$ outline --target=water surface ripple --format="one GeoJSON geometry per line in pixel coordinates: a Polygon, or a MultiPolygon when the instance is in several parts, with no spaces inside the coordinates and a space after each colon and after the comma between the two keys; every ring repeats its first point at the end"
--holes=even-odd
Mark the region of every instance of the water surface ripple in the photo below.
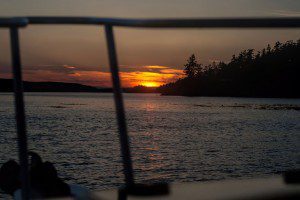
{"type": "MultiPolygon", "coordinates": [[[[299,167],[300,119],[300,99],[225,98],[160,96],[156,94],[125,94],[126,112],[131,143],[135,175],[137,182],[152,182],[161,181],[174,182],[218,180],[222,179],[255,177],[264,176],[299,167]]],[[[26,103],[26,112],[28,125],[29,147],[43,156],[45,160],[54,162],[61,176],[71,183],[76,183],[84,185],[91,189],[103,189],[115,187],[123,184],[122,165],[120,158],[119,145],[112,94],[68,93],[27,93],[25,97],[26,103]]],[[[12,94],[2,93],[0,97],[0,164],[11,158],[17,158],[16,143],[16,135],[12,94]]]]}

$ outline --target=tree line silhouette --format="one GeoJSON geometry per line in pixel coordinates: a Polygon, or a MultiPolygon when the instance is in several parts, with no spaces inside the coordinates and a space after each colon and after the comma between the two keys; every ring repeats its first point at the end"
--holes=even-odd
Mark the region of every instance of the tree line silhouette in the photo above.
{"type": "Polygon", "coordinates": [[[299,87],[300,83],[300,39],[295,42],[291,40],[284,43],[276,42],[273,48],[269,45],[256,53],[253,49],[244,50],[237,55],[233,55],[231,60],[228,63],[222,62],[205,65],[199,63],[193,53],[184,66],[185,77],[171,83],[160,86],[157,90],[163,95],[203,96],[229,96],[252,97],[284,97],[293,98],[300,97],[300,91],[299,87]]]}

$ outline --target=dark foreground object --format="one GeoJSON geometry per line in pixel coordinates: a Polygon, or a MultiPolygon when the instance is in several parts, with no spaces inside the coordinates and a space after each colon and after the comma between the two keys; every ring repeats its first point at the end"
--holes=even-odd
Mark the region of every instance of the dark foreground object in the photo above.
{"type": "Polygon", "coordinates": [[[4,163],[0,170],[0,187],[4,192],[8,194],[13,195],[14,191],[15,191],[21,187],[21,183],[19,179],[20,173],[20,167],[18,163],[17,162],[13,160],[9,160],[8,162],[4,163]]]}
{"type": "Polygon", "coordinates": [[[119,196],[126,196],[128,195],[149,197],[150,196],[164,196],[169,194],[169,187],[167,183],[160,183],[156,184],[135,184],[131,186],[128,186],[119,190],[119,196]]]}
{"type": "Polygon", "coordinates": [[[300,184],[300,169],[296,169],[296,170],[289,171],[284,173],[284,179],[287,184],[300,184]]]}
{"type": "MultiPolygon", "coordinates": [[[[31,186],[30,190],[32,198],[47,198],[71,196],[70,189],[68,185],[63,180],[58,177],[57,172],[54,166],[51,162],[43,162],[40,156],[34,152],[30,152],[29,155],[31,156],[30,177],[30,186],[31,186]]],[[[4,192],[8,194],[13,195],[15,191],[21,188],[20,173],[20,167],[18,163],[14,160],[10,160],[3,165],[0,170],[0,187],[4,192]]]]}

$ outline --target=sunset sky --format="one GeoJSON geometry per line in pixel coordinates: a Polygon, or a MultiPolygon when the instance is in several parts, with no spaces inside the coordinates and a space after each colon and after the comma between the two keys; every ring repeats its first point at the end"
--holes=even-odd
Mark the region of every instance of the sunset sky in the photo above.
{"type": "MultiPolygon", "coordinates": [[[[115,32],[122,84],[125,88],[138,85],[153,86],[158,86],[183,76],[183,65],[189,56],[194,53],[201,63],[207,64],[216,61],[228,61],[232,55],[249,48],[259,49],[265,47],[268,43],[273,44],[278,40],[283,42],[289,40],[296,40],[300,38],[300,30],[278,29],[267,30],[263,29],[247,29],[243,30],[231,29],[144,29],[116,28],[115,32]]],[[[38,15],[51,16],[55,15],[64,16],[88,16],[134,18],[155,18],[238,17],[262,16],[267,17],[283,17],[300,16],[300,0],[225,0],[152,0],[148,1],[136,0],[53,0],[49,1],[33,0],[20,1],[14,0],[3,0],[0,4],[0,16],[31,16],[38,15]]],[[[89,26],[58,26],[31,26],[21,31],[21,45],[24,70],[24,79],[30,81],[52,81],[73,82],[102,87],[110,87],[110,76],[108,68],[107,53],[103,27],[89,26]]],[[[8,30],[0,29],[0,78],[11,78],[11,71],[8,30]]]]}

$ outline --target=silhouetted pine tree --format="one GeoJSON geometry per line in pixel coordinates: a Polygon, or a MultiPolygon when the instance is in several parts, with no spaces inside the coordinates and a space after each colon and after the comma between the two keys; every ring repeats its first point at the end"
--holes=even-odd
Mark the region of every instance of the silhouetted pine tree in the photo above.
{"type": "Polygon", "coordinates": [[[201,64],[198,64],[196,58],[194,54],[192,54],[187,61],[187,62],[184,66],[184,73],[185,73],[187,77],[192,78],[196,76],[200,73],[201,73],[201,64]]]}

